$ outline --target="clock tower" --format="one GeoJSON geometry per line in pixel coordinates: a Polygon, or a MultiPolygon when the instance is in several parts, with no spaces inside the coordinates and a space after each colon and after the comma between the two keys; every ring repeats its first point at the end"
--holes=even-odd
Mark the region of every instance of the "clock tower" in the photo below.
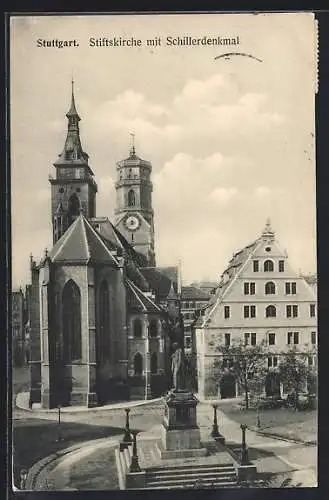
{"type": "Polygon", "coordinates": [[[82,210],[86,218],[90,218],[95,217],[97,185],[94,179],[94,175],[89,164],[89,155],[83,151],[80,139],[79,124],[80,118],[77,112],[75,102],[73,80],[72,85],[71,105],[69,110],[66,115],[68,122],[68,128],[64,148],[54,165],[56,169],[56,177],[49,176],[49,180],[51,184],[51,210],[53,230],[53,244],[61,237],[82,210]]]}
{"type": "Polygon", "coordinates": [[[147,258],[149,266],[155,266],[154,233],[154,214],[152,206],[152,187],[151,176],[152,166],[150,162],[142,159],[136,155],[134,144],[133,144],[130,151],[129,157],[117,163],[117,181],[115,185],[117,197],[117,206],[115,210],[115,226],[121,232],[136,251],[142,254],[147,258]]]}

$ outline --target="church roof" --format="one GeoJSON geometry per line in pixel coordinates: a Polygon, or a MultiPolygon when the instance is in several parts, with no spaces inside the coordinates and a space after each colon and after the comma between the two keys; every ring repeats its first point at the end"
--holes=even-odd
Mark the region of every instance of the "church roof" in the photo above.
{"type": "Polygon", "coordinates": [[[52,262],[75,263],[86,264],[90,262],[104,263],[112,265],[118,265],[117,261],[100,236],[94,229],[82,213],[81,213],[64,234],[56,243],[50,252],[49,257],[52,262]]]}
{"type": "Polygon", "coordinates": [[[192,286],[184,286],[182,287],[181,298],[183,300],[209,300],[209,294],[196,287],[192,286]]]}
{"type": "Polygon", "coordinates": [[[154,267],[142,267],[140,270],[143,275],[149,284],[150,288],[156,295],[158,299],[163,299],[167,298],[173,284],[174,293],[177,293],[178,269],[177,267],[158,268],[154,267]]]}
{"type": "Polygon", "coordinates": [[[161,308],[155,304],[156,303],[141,290],[130,280],[126,279],[125,281],[126,285],[131,292],[130,297],[130,305],[144,312],[149,312],[158,313],[163,312],[161,308]]]}

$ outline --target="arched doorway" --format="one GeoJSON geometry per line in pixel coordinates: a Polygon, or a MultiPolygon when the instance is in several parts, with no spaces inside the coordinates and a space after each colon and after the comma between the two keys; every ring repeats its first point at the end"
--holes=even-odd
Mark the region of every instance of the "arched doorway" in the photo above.
{"type": "Polygon", "coordinates": [[[236,382],[235,377],[231,374],[224,374],[221,379],[220,382],[220,394],[222,399],[235,398],[236,396],[236,382]]]}
{"type": "Polygon", "coordinates": [[[265,380],[265,393],[267,397],[274,396],[281,397],[280,377],[278,373],[274,372],[270,372],[266,375],[265,380]]]}

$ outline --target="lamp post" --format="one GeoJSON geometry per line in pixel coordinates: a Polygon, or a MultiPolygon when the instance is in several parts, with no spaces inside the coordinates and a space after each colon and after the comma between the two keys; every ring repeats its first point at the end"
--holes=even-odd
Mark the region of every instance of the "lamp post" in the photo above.
{"type": "Polygon", "coordinates": [[[134,430],[135,431],[131,431],[131,432],[133,436],[133,451],[131,459],[130,472],[140,472],[141,470],[140,466],[139,465],[137,451],[137,442],[136,438],[138,433],[138,431],[134,430]]]}
{"type": "Polygon", "coordinates": [[[58,435],[56,441],[57,442],[63,441],[64,439],[61,433],[61,405],[58,405],[58,435]]]}
{"type": "Polygon", "coordinates": [[[260,403],[258,400],[257,409],[257,428],[260,428],[261,424],[260,426],[260,403]]]}
{"type": "Polygon", "coordinates": [[[211,437],[216,438],[220,437],[219,428],[218,430],[217,413],[218,404],[213,404],[214,414],[213,425],[211,435],[211,437]]]}
{"type": "Polygon", "coordinates": [[[131,444],[132,440],[129,424],[129,417],[130,409],[128,408],[125,409],[126,415],[126,423],[125,432],[123,440],[124,443],[128,443],[131,444]]]}
{"type": "Polygon", "coordinates": [[[150,390],[149,373],[149,325],[148,320],[147,318],[146,332],[145,353],[145,400],[149,399],[150,390]]]}
{"type": "Polygon", "coordinates": [[[241,456],[241,464],[243,465],[247,465],[249,461],[248,454],[248,449],[247,449],[245,437],[247,426],[246,424],[242,424],[240,425],[242,432],[242,437],[241,456]]]}

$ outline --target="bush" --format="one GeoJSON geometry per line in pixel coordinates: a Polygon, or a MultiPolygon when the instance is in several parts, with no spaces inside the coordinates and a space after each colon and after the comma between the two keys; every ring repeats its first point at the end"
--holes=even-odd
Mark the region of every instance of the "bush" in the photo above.
{"type": "Polygon", "coordinates": [[[312,409],[316,409],[317,403],[317,399],[316,394],[306,393],[308,392],[300,393],[298,394],[297,403],[296,402],[296,394],[297,393],[293,392],[289,394],[288,394],[286,398],[286,402],[287,406],[294,407],[295,407],[300,411],[312,409]]]}
{"type": "Polygon", "coordinates": [[[278,396],[269,396],[267,397],[262,398],[258,401],[258,405],[259,409],[275,409],[282,408],[285,404],[285,400],[278,396]]]}

